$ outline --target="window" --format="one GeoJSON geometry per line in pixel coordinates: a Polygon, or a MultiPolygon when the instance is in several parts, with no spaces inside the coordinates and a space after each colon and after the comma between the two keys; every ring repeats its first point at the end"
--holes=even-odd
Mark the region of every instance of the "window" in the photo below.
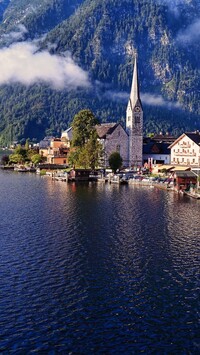
{"type": "Polygon", "coordinates": [[[116,151],[120,153],[120,145],[117,145],[116,147],[116,151]]]}
{"type": "Polygon", "coordinates": [[[140,123],[140,116],[135,116],[135,122],[136,124],[140,123]]]}

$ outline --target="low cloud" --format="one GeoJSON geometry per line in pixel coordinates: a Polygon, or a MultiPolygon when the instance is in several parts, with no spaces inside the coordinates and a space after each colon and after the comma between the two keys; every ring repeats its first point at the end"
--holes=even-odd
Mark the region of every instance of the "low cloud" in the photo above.
{"type": "Polygon", "coordinates": [[[127,101],[129,97],[129,94],[126,92],[120,92],[109,90],[105,92],[103,96],[106,98],[111,100],[115,102],[117,101],[118,102],[122,102],[122,103],[127,101]]]}
{"type": "Polygon", "coordinates": [[[170,102],[166,100],[165,101],[161,95],[154,95],[147,93],[144,94],[141,94],[141,98],[142,102],[148,105],[154,106],[167,107],[170,109],[171,108],[180,108],[180,104],[177,102],[170,102]]]}
{"type": "Polygon", "coordinates": [[[186,44],[195,42],[199,40],[200,40],[200,19],[197,19],[190,25],[185,29],[179,32],[178,36],[177,37],[177,41],[183,44],[186,44]]]}
{"type": "Polygon", "coordinates": [[[48,84],[54,88],[59,89],[75,89],[79,87],[89,87],[90,85],[88,74],[75,63],[71,57],[70,53],[66,53],[65,56],[52,55],[47,51],[38,51],[38,48],[36,44],[25,42],[13,44],[9,47],[4,48],[0,50],[0,84],[8,84],[17,82],[28,86],[38,82],[42,82],[48,84]]]}
{"type": "MultiPolygon", "coordinates": [[[[160,95],[154,95],[147,93],[142,94],[141,92],[141,100],[144,104],[152,106],[167,107],[170,109],[173,108],[179,108],[181,107],[179,103],[177,102],[170,102],[166,100],[160,95]]],[[[103,95],[104,98],[111,100],[115,102],[127,103],[130,95],[128,92],[120,92],[109,90],[107,91],[105,91],[105,93],[103,95]]]]}
{"type": "Polygon", "coordinates": [[[19,24],[16,29],[15,31],[11,31],[10,33],[6,34],[5,33],[2,37],[10,42],[18,41],[24,39],[24,35],[28,33],[28,32],[25,26],[21,24],[19,24]]]}

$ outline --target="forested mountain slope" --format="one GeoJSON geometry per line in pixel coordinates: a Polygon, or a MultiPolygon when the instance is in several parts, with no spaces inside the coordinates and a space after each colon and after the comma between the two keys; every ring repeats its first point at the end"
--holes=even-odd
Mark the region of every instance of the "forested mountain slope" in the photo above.
{"type": "Polygon", "coordinates": [[[62,129],[66,128],[76,112],[83,108],[90,108],[101,120],[124,120],[127,101],[132,78],[133,64],[133,56],[137,50],[142,99],[144,108],[146,133],[163,130],[178,133],[184,130],[200,128],[200,64],[199,60],[200,50],[200,5],[198,0],[69,0],[28,0],[5,0],[0,3],[0,32],[1,36],[0,65],[1,63],[1,52],[10,49],[17,60],[17,49],[27,54],[27,48],[33,70],[40,64],[38,53],[42,54],[40,58],[50,52],[46,65],[54,59],[62,58],[62,64],[69,69],[72,64],[76,84],[68,72],[62,85],[58,85],[60,66],[58,68],[58,78],[54,76],[48,80],[38,71],[36,76],[26,81],[27,74],[20,71],[20,75],[7,76],[7,81],[0,78],[0,132],[2,141],[25,137],[39,139],[46,134],[59,134],[62,129]],[[21,47],[16,47],[16,42],[21,41],[21,47]]]}

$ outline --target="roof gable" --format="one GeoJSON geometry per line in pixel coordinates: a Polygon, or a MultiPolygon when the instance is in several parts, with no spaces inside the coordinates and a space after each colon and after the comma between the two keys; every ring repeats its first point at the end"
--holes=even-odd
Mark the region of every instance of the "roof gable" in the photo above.
{"type": "Polygon", "coordinates": [[[170,149],[169,151],[168,144],[166,143],[160,143],[150,142],[148,143],[143,145],[143,153],[146,154],[162,154],[169,155],[170,153],[170,149]]]}
{"type": "Polygon", "coordinates": [[[195,132],[188,132],[184,133],[173,142],[169,147],[170,149],[179,142],[182,138],[187,137],[192,140],[192,141],[198,145],[200,144],[200,135],[199,131],[195,132]]]}
{"type": "Polygon", "coordinates": [[[96,125],[95,127],[99,138],[101,139],[105,139],[107,135],[111,135],[115,130],[118,126],[121,126],[122,129],[126,132],[122,126],[120,123],[102,123],[104,124],[96,125]]]}

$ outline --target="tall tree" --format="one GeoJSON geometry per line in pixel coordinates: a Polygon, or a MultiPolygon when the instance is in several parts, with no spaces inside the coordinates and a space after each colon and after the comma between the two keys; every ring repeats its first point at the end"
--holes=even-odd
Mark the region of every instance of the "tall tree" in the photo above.
{"type": "Polygon", "coordinates": [[[79,113],[75,115],[72,124],[73,133],[72,142],[72,146],[77,147],[83,147],[86,143],[90,137],[90,136],[93,130],[94,131],[96,123],[97,124],[99,124],[99,122],[92,112],[88,109],[84,109],[84,110],[79,111],[79,113]]]}
{"type": "Polygon", "coordinates": [[[77,165],[81,166],[85,168],[88,167],[94,170],[98,165],[99,158],[102,152],[102,147],[98,139],[98,136],[95,127],[95,125],[99,123],[97,119],[91,111],[87,109],[80,111],[74,118],[72,125],[73,132],[72,139],[72,146],[75,150],[73,150],[69,159],[73,161],[73,165],[77,165]]]}

